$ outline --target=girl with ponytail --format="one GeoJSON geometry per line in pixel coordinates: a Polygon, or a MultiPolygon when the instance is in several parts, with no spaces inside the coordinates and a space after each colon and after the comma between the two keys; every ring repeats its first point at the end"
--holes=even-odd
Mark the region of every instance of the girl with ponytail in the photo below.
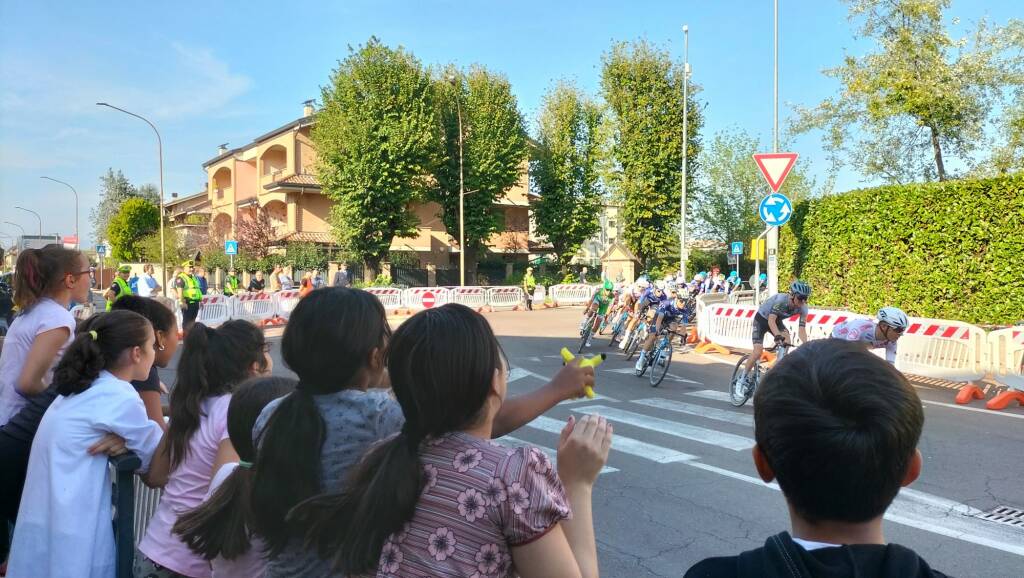
{"type": "Polygon", "coordinates": [[[239,458],[238,462],[230,462],[221,467],[214,476],[205,502],[199,507],[181,515],[173,528],[173,532],[181,537],[191,550],[211,562],[213,578],[252,578],[264,576],[263,543],[251,535],[252,513],[249,508],[252,479],[252,465],[255,460],[256,451],[252,441],[252,431],[258,416],[268,403],[293,391],[297,381],[281,377],[265,377],[250,380],[240,386],[232,396],[228,411],[228,433],[239,458]]]}
{"type": "Polygon", "coordinates": [[[596,577],[598,573],[590,499],[592,486],[609,453],[612,430],[602,417],[586,416],[577,423],[571,417],[562,432],[558,450],[557,471],[540,449],[528,447],[507,448],[490,441],[497,417],[506,397],[508,366],[486,318],[463,305],[451,304],[420,312],[402,324],[391,338],[387,354],[387,367],[394,393],[407,419],[399,433],[372,449],[356,467],[340,492],[312,498],[292,510],[288,522],[304,530],[305,543],[331,562],[332,570],[343,575],[411,576],[580,577],[596,577]]]}
{"type": "Polygon", "coordinates": [[[198,507],[205,497],[214,474],[225,464],[238,461],[238,456],[229,436],[227,415],[232,393],[238,385],[251,377],[270,374],[272,363],[262,330],[247,321],[232,320],[214,329],[199,323],[194,324],[186,336],[178,366],[176,384],[171,393],[169,405],[169,426],[149,476],[150,484],[164,487],[160,502],[138,547],[135,569],[135,576],[185,576],[191,578],[208,578],[212,575],[209,560],[194,552],[171,530],[181,513],[198,507]]]}
{"type": "Polygon", "coordinates": [[[111,486],[106,455],[92,454],[90,448],[112,433],[124,441],[114,454],[129,450],[134,451],[142,461],[141,471],[147,470],[162,436],[161,426],[147,418],[143,403],[129,382],[147,377],[153,362],[155,337],[150,323],[140,315],[125,310],[97,315],[85,321],[55,369],[53,382],[58,395],[46,411],[35,434],[9,562],[8,575],[43,578],[74,575],[93,578],[114,576],[115,570],[115,544],[111,518],[111,486]]]}

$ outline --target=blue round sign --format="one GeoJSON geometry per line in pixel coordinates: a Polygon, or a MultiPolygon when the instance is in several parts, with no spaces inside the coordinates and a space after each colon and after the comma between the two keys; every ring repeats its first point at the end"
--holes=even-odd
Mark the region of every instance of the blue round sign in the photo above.
{"type": "Polygon", "coordinates": [[[760,218],[769,226],[782,226],[790,219],[792,212],[792,205],[790,201],[786,196],[776,193],[772,193],[764,198],[760,203],[758,210],[760,218]]]}

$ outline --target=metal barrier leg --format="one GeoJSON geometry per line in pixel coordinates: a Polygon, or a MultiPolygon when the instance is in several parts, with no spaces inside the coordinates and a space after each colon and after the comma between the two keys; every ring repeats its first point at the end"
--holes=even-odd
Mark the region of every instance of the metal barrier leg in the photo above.
{"type": "Polygon", "coordinates": [[[113,526],[115,541],[116,563],[116,578],[132,578],[135,552],[134,523],[134,495],[135,471],[141,467],[141,459],[133,453],[129,452],[120,456],[112,457],[108,460],[116,474],[112,490],[112,504],[114,509],[113,526]]]}

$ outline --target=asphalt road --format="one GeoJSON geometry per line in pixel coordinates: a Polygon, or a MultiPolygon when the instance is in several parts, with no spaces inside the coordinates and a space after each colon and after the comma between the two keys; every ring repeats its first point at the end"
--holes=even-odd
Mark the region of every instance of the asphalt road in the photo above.
{"type": "MultiPolygon", "coordinates": [[[[752,407],[735,408],[723,398],[737,356],[676,353],[665,381],[657,389],[632,375],[632,364],[615,351],[598,369],[597,398],[562,403],[503,441],[510,444],[529,443],[553,452],[561,425],[570,414],[599,413],[614,423],[615,437],[609,461],[594,490],[594,512],[602,576],[627,578],[681,576],[691,564],[706,557],[733,554],[762,545],[767,536],[789,528],[785,504],[777,486],[764,484],[757,476],[748,450],[753,445],[752,407]]],[[[920,447],[926,461],[923,475],[912,487],[902,492],[887,515],[886,538],[914,549],[936,568],[954,576],[989,577],[1024,577],[1024,521],[1015,527],[977,517],[1001,505],[1024,509],[1024,412],[1020,408],[991,413],[976,401],[974,406],[954,406],[952,385],[934,381],[914,380],[924,404],[926,423],[920,447]]],[[[511,363],[510,391],[514,395],[540,386],[560,368],[559,348],[578,344],[575,331],[581,312],[578,308],[488,314],[511,363]]],[[[274,345],[275,373],[288,374],[274,345]]],[[[593,352],[608,351],[606,338],[595,338],[593,352]]],[[[172,367],[163,375],[168,383],[174,382],[172,367]]]]}

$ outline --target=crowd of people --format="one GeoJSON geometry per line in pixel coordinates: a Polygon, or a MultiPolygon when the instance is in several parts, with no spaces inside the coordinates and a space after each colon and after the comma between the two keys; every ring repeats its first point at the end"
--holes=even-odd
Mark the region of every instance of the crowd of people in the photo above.
{"type": "MultiPolygon", "coordinates": [[[[160,301],[125,294],[77,327],[67,305],[87,297],[89,266],[81,253],[55,246],[21,253],[14,282],[18,314],[0,352],[0,492],[4,531],[13,526],[13,539],[0,535],[8,577],[113,576],[115,553],[107,456],[133,451],[141,459],[140,480],[164,493],[134,557],[136,578],[392,576],[503,577],[592,577],[600,575],[591,492],[615,439],[612,426],[600,416],[569,417],[561,431],[555,464],[537,447],[506,447],[495,441],[594,384],[594,370],[570,362],[542,387],[516,397],[508,394],[509,363],[486,318],[463,305],[450,304],[418,313],[392,331],[379,300],[362,290],[340,287],[314,289],[294,308],[281,343],[281,357],[296,379],[270,377],[273,361],[261,329],[237,319],[213,329],[196,323],[185,337],[167,409],[156,414],[145,394],[162,387],[153,367],[167,363],[178,344],[174,317],[160,301]]],[[[892,366],[849,341],[827,340],[807,343],[770,372],[756,393],[754,464],[764,481],[778,480],[791,512],[791,531],[769,537],[764,547],[738,555],[700,561],[686,572],[687,577],[766,576],[941,576],[910,550],[884,541],[881,518],[901,486],[912,483],[922,468],[917,447],[924,417],[914,388],[892,366]]]]}

